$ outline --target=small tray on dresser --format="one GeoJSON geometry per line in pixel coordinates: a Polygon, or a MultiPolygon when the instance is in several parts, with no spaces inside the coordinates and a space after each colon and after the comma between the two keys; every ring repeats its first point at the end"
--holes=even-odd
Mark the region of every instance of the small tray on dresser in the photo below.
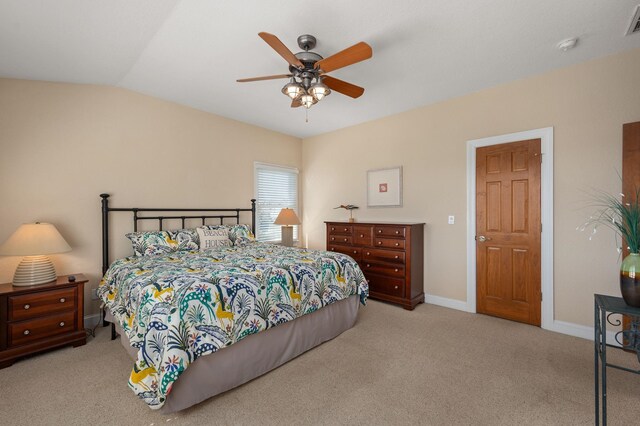
{"type": "Polygon", "coordinates": [[[0,284],[0,368],[10,366],[18,359],[24,356],[61,346],[70,344],[76,347],[86,343],[86,334],[84,328],[84,285],[88,280],[83,274],[75,274],[75,281],[69,281],[69,275],[59,276],[54,282],[32,286],[14,286],[10,283],[0,284]]]}

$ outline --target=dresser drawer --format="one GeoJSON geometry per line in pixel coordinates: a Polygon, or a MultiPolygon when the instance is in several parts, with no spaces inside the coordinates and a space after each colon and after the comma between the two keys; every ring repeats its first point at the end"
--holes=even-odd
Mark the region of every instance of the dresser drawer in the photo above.
{"type": "Polygon", "coordinates": [[[9,323],[8,328],[8,332],[12,346],[23,344],[43,338],[74,331],[75,327],[74,320],[75,316],[75,312],[71,311],[58,314],[20,322],[13,323],[9,323]]]}
{"type": "Polygon", "coordinates": [[[374,235],[378,237],[398,237],[405,238],[405,232],[406,228],[401,226],[376,226],[374,229],[374,235]]]}
{"type": "Polygon", "coordinates": [[[376,293],[380,293],[396,297],[404,297],[405,281],[401,279],[380,276],[372,274],[366,274],[369,283],[370,291],[376,293]]]}
{"type": "Polygon", "coordinates": [[[365,259],[361,262],[366,276],[367,273],[371,273],[388,276],[397,277],[405,277],[405,270],[404,266],[400,265],[394,265],[382,264],[370,262],[365,259]]]}
{"type": "Polygon", "coordinates": [[[405,240],[401,239],[379,238],[374,238],[374,247],[388,248],[405,249],[405,240]]]}
{"type": "Polygon", "coordinates": [[[329,235],[351,235],[352,233],[352,226],[350,225],[329,225],[327,229],[329,235]]]}
{"type": "Polygon", "coordinates": [[[396,263],[405,264],[405,252],[399,251],[379,249],[363,249],[363,257],[362,255],[364,261],[376,261],[374,260],[396,263]]]}
{"type": "Polygon", "coordinates": [[[48,291],[44,291],[16,296],[12,296],[8,298],[9,320],[19,320],[32,318],[57,312],[75,309],[75,287],[71,287],[58,290],[48,291]]]}
{"type": "Polygon", "coordinates": [[[368,226],[354,226],[353,231],[353,242],[355,245],[366,246],[370,246],[372,243],[372,227],[368,226]]]}
{"type": "Polygon", "coordinates": [[[343,235],[330,235],[328,238],[329,244],[351,244],[352,242],[352,238],[351,236],[343,235]]]}
{"type": "Polygon", "coordinates": [[[347,255],[351,257],[358,262],[360,261],[362,257],[361,253],[362,251],[360,248],[344,246],[336,245],[330,245],[328,249],[331,251],[341,253],[347,255]]]}

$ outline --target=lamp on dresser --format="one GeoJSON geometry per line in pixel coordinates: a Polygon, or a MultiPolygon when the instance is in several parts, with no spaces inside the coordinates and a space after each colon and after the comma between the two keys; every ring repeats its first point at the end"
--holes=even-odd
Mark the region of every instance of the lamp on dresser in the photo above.
{"type": "Polygon", "coordinates": [[[279,214],[273,224],[282,225],[281,230],[281,235],[282,245],[290,247],[293,246],[293,225],[298,225],[301,223],[299,219],[294,210],[287,208],[283,208],[279,214]]]}
{"type": "Polygon", "coordinates": [[[48,283],[56,280],[56,274],[54,266],[47,255],[56,253],[69,252],[71,248],[53,224],[36,222],[21,225],[0,247],[0,255],[11,256],[25,256],[16,269],[12,285],[17,286],[28,286],[48,283]]]}

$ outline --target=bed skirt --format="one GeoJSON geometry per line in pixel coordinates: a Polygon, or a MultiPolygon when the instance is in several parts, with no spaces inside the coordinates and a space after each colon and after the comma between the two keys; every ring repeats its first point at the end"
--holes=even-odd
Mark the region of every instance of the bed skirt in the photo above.
{"type": "MultiPolygon", "coordinates": [[[[250,336],[213,354],[200,357],[186,369],[174,384],[160,412],[167,414],[182,410],[249,381],[264,374],[296,357],[310,349],[336,337],[353,326],[356,320],[359,304],[359,295],[354,295],[296,319],[250,336]]],[[[129,340],[117,323],[117,330],[121,337],[121,343],[133,359],[137,359],[137,350],[129,345],[129,340]]],[[[113,317],[107,312],[106,319],[112,321],[113,317]]]]}

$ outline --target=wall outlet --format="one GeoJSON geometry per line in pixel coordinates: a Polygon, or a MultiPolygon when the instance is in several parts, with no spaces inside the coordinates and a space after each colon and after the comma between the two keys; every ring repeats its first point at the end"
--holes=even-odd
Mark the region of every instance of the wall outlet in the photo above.
{"type": "Polygon", "coordinates": [[[453,224],[455,223],[455,217],[453,215],[449,215],[448,218],[448,224],[452,225],[453,224]]]}
{"type": "Polygon", "coordinates": [[[97,293],[97,288],[96,290],[95,288],[91,290],[91,299],[94,300],[99,300],[97,293]]]}

